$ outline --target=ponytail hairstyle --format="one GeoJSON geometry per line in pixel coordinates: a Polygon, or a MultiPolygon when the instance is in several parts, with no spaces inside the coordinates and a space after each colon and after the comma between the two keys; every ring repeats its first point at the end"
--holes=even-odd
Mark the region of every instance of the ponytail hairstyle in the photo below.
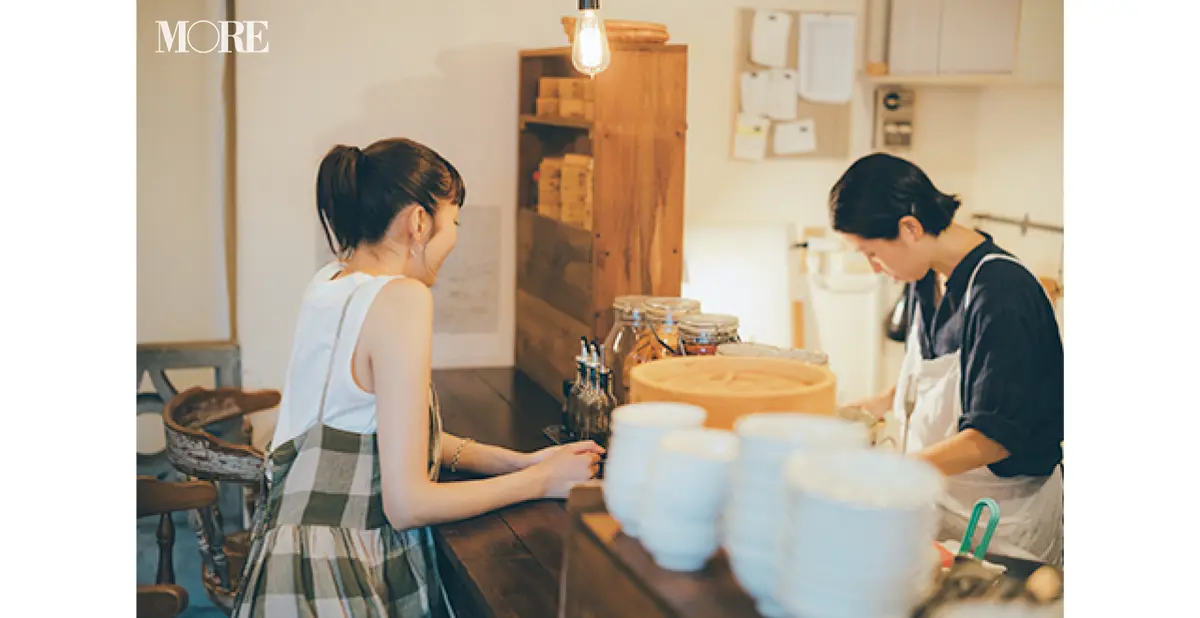
{"type": "Polygon", "coordinates": [[[913,216],[920,222],[926,233],[937,237],[950,225],[961,202],[958,197],[940,192],[922,170],[911,162],[888,154],[876,153],[861,158],[851,165],[830,191],[829,204],[832,226],[836,231],[870,239],[895,240],[899,234],[899,221],[906,216],[913,216]]]}
{"type": "Polygon", "coordinates": [[[395,138],[377,141],[363,150],[353,146],[338,145],[332,148],[321,161],[317,177],[317,209],[330,250],[341,259],[347,259],[360,245],[377,243],[382,239],[397,214],[410,205],[417,205],[433,217],[441,203],[449,202],[461,207],[465,199],[465,185],[458,171],[445,159],[430,148],[409,139],[395,138]]]}

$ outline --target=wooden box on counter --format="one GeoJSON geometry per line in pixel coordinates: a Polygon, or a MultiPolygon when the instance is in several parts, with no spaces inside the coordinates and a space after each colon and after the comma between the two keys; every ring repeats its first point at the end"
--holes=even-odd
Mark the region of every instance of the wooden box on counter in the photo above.
{"type": "Polygon", "coordinates": [[[569,530],[565,542],[565,554],[560,594],[559,618],[592,618],[612,616],[636,616],[640,618],[759,618],[754,602],[737,583],[723,554],[718,554],[701,571],[694,573],[676,573],[661,569],[639,542],[620,533],[620,525],[606,512],[600,482],[589,482],[573,488],[568,501],[569,530]]]}
{"type": "Polygon", "coordinates": [[[571,64],[569,47],[521,51],[520,55],[515,365],[558,399],[563,381],[572,378],[580,336],[603,339],[612,324],[611,304],[616,296],[631,294],[677,296],[681,293],[686,102],[687,47],[683,45],[641,44],[614,46],[609,67],[593,79],[581,83],[571,64]],[[587,112],[564,110],[563,101],[587,101],[587,112]],[[537,171],[560,174],[559,178],[537,180],[537,171]]]}

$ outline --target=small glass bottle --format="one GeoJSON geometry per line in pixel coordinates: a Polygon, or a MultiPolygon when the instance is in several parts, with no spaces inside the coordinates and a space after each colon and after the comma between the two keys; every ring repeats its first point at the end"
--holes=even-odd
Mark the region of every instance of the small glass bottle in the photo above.
{"type": "Polygon", "coordinates": [[[579,429],[577,439],[582,440],[590,439],[591,427],[591,408],[598,389],[598,382],[599,360],[595,344],[590,342],[587,346],[586,376],[583,390],[580,394],[577,410],[577,425],[579,429]]]}
{"type": "Polygon", "coordinates": [[[693,299],[674,297],[658,297],[649,299],[645,303],[645,310],[650,332],[649,343],[650,347],[649,356],[652,360],[680,356],[679,343],[677,328],[678,320],[683,316],[700,312],[700,302],[693,299]]]}
{"type": "Polygon", "coordinates": [[[611,417],[616,405],[616,401],[611,389],[611,379],[612,373],[610,369],[605,369],[600,372],[599,379],[599,389],[596,399],[597,403],[592,412],[591,438],[601,446],[607,448],[611,433],[611,417]]]}
{"type": "Polygon", "coordinates": [[[580,353],[575,357],[577,368],[576,377],[571,389],[564,402],[564,430],[569,440],[577,440],[582,428],[581,420],[584,415],[580,407],[584,406],[583,395],[587,386],[588,341],[586,337],[580,337],[580,353]]]}
{"type": "Polygon", "coordinates": [[[629,402],[628,372],[634,367],[651,359],[649,357],[651,335],[648,324],[644,318],[644,296],[623,296],[613,300],[614,326],[605,343],[607,367],[610,371],[611,388],[618,406],[629,402]]]}
{"type": "Polygon", "coordinates": [[[601,348],[596,371],[596,387],[590,394],[588,402],[587,428],[585,439],[589,439],[606,448],[610,433],[611,416],[615,406],[615,400],[611,391],[611,371],[605,366],[603,348],[601,348]]]}
{"type": "Polygon", "coordinates": [[[718,346],[727,343],[741,342],[738,331],[739,319],[733,315],[697,313],[683,316],[679,319],[678,330],[680,350],[684,356],[716,356],[718,346]]]}

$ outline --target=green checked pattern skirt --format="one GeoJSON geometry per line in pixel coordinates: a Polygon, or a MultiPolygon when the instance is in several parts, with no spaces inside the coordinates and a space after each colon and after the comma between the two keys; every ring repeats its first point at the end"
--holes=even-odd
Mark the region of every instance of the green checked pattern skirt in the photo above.
{"type": "MultiPolygon", "coordinates": [[[[395,531],[384,516],[376,436],[339,430],[318,423],[304,434],[274,449],[269,458],[271,472],[266,505],[256,516],[249,554],[232,616],[245,618],[338,617],[441,618],[452,615],[445,602],[429,528],[395,531]]],[[[441,417],[434,394],[430,412],[430,478],[435,480],[440,466],[441,417]]]]}

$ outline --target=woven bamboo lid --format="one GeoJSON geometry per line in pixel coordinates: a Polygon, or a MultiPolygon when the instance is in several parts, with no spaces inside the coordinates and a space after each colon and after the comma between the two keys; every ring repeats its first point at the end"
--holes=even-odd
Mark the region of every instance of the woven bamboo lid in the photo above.
{"type": "MultiPolygon", "coordinates": [[[[669,34],[665,25],[653,23],[610,19],[604,19],[604,24],[608,37],[610,46],[658,44],[665,44],[669,39],[669,34]]],[[[562,17],[562,22],[569,44],[573,44],[573,40],[576,18],[572,16],[562,17]]]]}
{"type": "Polygon", "coordinates": [[[829,369],[786,358],[736,357],[725,356],[699,356],[663,359],[634,367],[630,372],[630,398],[632,402],[659,401],[690,403],[708,410],[707,426],[730,429],[739,417],[746,414],[766,412],[800,412],[831,416],[835,414],[836,378],[829,369]]]}

